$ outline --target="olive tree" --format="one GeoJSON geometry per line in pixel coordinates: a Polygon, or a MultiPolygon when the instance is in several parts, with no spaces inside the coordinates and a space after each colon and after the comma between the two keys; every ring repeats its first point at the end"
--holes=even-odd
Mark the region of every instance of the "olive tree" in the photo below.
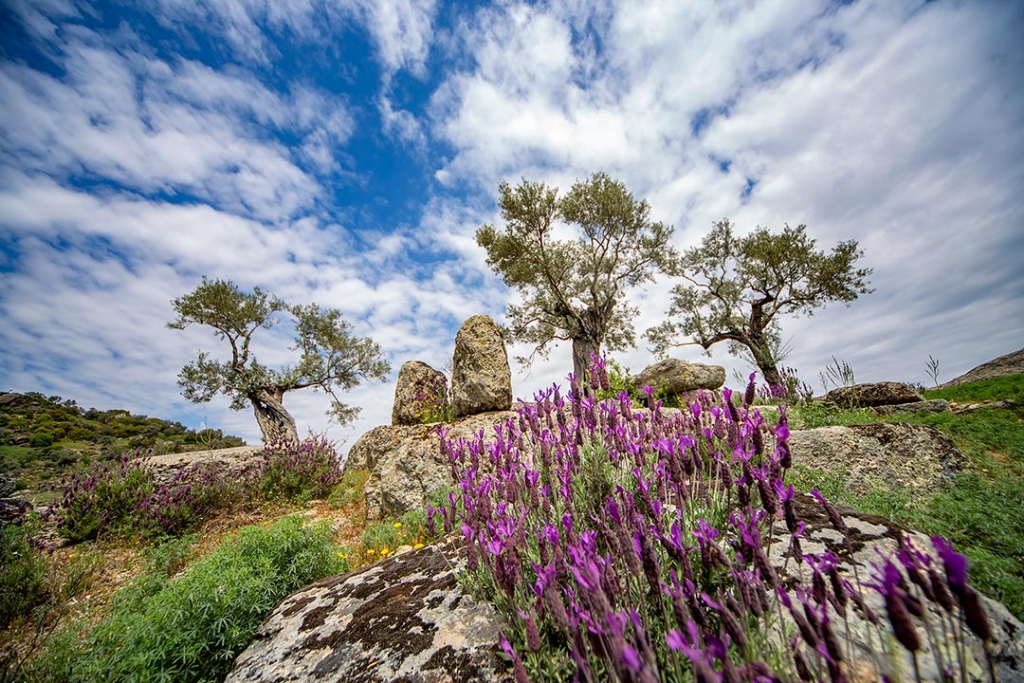
{"type": "Polygon", "coordinates": [[[808,236],[804,224],[792,229],[787,224],[780,234],[774,234],[762,226],[744,237],[737,237],[730,222],[725,219],[716,223],[699,246],[688,250],[672,264],[671,272],[688,283],[674,286],[666,321],[646,332],[646,337],[653,343],[655,352],[661,355],[670,347],[688,343],[700,345],[706,351],[719,342],[728,341],[734,356],[748,350],[768,385],[782,385],[775,352],[779,347],[782,333],[776,316],[810,314],[830,301],[853,302],[859,294],[868,293],[867,280],[872,270],[855,268],[855,262],[864,255],[854,240],[840,242],[828,253],[814,249],[816,241],[808,236]],[[692,340],[680,342],[680,337],[692,340]]]}
{"type": "Polygon", "coordinates": [[[178,383],[185,398],[197,403],[208,402],[219,392],[231,397],[231,409],[240,410],[251,405],[265,441],[298,441],[298,436],[294,419],[283,405],[284,394],[289,391],[307,388],[326,391],[332,399],[332,406],[328,413],[342,425],[354,419],[360,409],[342,404],[335,391],[346,391],[358,385],[362,379],[385,379],[391,368],[372,339],[353,336],[350,324],[341,318],[340,311],[312,305],[290,305],[256,287],[250,292],[243,292],[231,282],[205,279],[195,290],[171,302],[178,316],[168,327],[181,330],[194,323],[213,328],[216,337],[225,341],[230,349],[230,360],[216,360],[203,351],[179,372],[178,383]],[[252,336],[258,330],[276,325],[282,312],[290,313],[295,330],[295,350],[299,355],[296,364],[276,369],[260,364],[251,349],[252,336]]]}
{"type": "Polygon", "coordinates": [[[521,303],[508,305],[506,335],[511,340],[534,345],[530,356],[517,359],[527,365],[538,355],[545,358],[553,342],[572,341],[573,373],[582,379],[593,355],[600,355],[602,345],[614,351],[636,344],[632,321],[639,311],[624,301],[625,290],[650,280],[674,254],[669,245],[672,227],[650,220],[648,202],[636,200],[623,184],[600,172],[586,180],[577,182],[561,197],[557,188],[525,180],[515,187],[503,182],[499,187],[499,205],[505,225],[504,231],[487,224],[476,231],[476,242],[487,251],[487,263],[509,287],[519,290],[521,303]],[[556,239],[557,226],[574,230],[576,239],[556,239]]]}

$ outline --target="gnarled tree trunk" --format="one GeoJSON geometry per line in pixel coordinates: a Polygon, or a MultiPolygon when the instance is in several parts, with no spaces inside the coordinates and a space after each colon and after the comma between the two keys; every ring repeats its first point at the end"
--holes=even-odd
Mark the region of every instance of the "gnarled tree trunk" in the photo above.
{"type": "Polygon", "coordinates": [[[297,429],[294,419],[284,407],[282,401],[284,392],[279,389],[262,389],[249,395],[256,418],[266,443],[279,442],[287,442],[294,443],[298,441],[297,429]]]}
{"type": "Polygon", "coordinates": [[[592,340],[574,339],[572,341],[573,370],[576,380],[584,391],[585,393],[589,394],[589,388],[586,383],[586,379],[592,360],[591,355],[600,356],[600,343],[592,340]]]}

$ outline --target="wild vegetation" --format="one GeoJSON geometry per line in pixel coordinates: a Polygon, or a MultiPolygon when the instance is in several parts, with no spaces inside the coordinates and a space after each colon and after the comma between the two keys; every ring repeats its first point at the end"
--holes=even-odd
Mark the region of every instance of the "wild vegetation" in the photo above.
{"type": "MultiPolygon", "coordinates": [[[[230,486],[199,469],[180,479],[194,484],[186,496],[173,482],[158,485],[118,458],[106,459],[95,472],[73,476],[49,519],[2,526],[0,608],[4,624],[0,680],[218,680],[264,616],[286,593],[320,576],[349,571],[451,529],[466,534],[473,570],[465,579],[510,620],[502,643],[521,680],[569,680],[577,668],[585,680],[739,680],[770,674],[786,680],[831,678],[848,652],[843,622],[821,623],[825,603],[856,612],[863,591],[880,590],[890,611],[877,615],[884,630],[897,633],[887,646],[876,634],[878,666],[918,647],[934,635],[907,625],[899,610],[932,603],[923,586],[898,583],[890,567],[917,570],[934,594],[950,596],[947,626],[985,633],[977,614],[973,584],[1024,617],[1024,529],[1018,516],[1024,467],[1024,432],[1021,428],[1024,378],[1016,375],[927,394],[961,402],[1010,399],[1018,404],[957,414],[906,417],[949,433],[971,460],[968,468],[931,499],[914,501],[879,495],[852,498],[841,479],[788,466],[786,447],[771,448],[771,436],[784,437],[789,424],[813,425],[884,419],[867,412],[792,403],[781,424],[761,423],[755,405],[778,398],[751,388],[719,404],[706,397],[669,418],[655,392],[622,392],[625,372],[602,368],[592,375],[598,401],[552,388],[521,409],[521,418],[505,426],[498,444],[448,443],[449,453],[463,474],[459,494],[439,492],[429,508],[394,520],[368,524],[361,496],[367,472],[337,473],[338,455],[323,441],[281,447],[230,486]],[[835,558],[804,556],[812,581],[799,592],[791,583],[781,588],[759,550],[770,533],[789,549],[799,544],[799,518],[789,513],[795,495],[816,486],[829,499],[890,517],[953,542],[929,548],[936,560],[912,552],[882,562],[874,575],[833,582],[835,558]],[[46,523],[85,540],[51,549],[46,523]],[[784,618],[796,624],[784,641],[762,626],[784,618]],[[292,514],[298,510],[332,525],[303,524],[292,514]],[[641,418],[635,408],[651,402],[651,418],[641,418]],[[113,576],[134,576],[117,590],[113,576]],[[496,465],[491,474],[478,464],[488,459],[496,465]],[[971,562],[968,582],[961,551],[971,562]]],[[[960,667],[959,649],[940,650],[943,666],[960,667]]]]}
{"type": "Polygon", "coordinates": [[[141,415],[134,415],[124,410],[102,410],[81,408],[74,400],[28,392],[18,396],[0,406],[0,471],[15,479],[20,488],[35,487],[41,482],[77,469],[86,467],[113,454],[134,450],[145,450],[156,455],[168,453],[231,447],[246,445],[241,438],[225,434],[219,429],[192,430],[179,423],[141,415]]]}

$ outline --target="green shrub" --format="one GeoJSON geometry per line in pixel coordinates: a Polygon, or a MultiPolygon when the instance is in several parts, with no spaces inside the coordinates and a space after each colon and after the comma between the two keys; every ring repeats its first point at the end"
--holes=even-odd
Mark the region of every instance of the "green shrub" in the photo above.
{"type": "Polygon", "coordinates": [[[272,444],[264,451],[263,458],[254,471],[256,479],[254,486],[259,495],[268,500],[292,499],[303,502],[308,500],[326,498],[342,480],[341,469],[342,461],[332,445],[324,438],[306,440],[295,444],[272,444]]]}
{"type": "Polygon", "coordinates": [[[45,583],[47,564],[30,542],[30,532],[22,524],[0,524],[0,630],[4,630],[20,617],[27,616],[33,607],[45,600],[47,593],[45,583]]]}
{"type": "Polygon", "coordinates": [[[289,517],[268,528],[246,527],[229,541],[173,579],[163,579],[160,571],[151,573],[117,598],[111,614],[90,633],[74,657],[50,656],[50,665],[67,669],[47,672],[41,678],[72,681],[222,681],[236,657],[251,641],[260,622],[287,595],[316,580],[337,573],[342,566],[328,526],[303,527],[299,518],[289,517]]]}
{"type": "Polygon", "coordinates": [[[34,448],[46,448],[52,445],[55,440],[54,434],[46,430],[39,430],[32,435],[29,442],[30,446],[34,448]]]}

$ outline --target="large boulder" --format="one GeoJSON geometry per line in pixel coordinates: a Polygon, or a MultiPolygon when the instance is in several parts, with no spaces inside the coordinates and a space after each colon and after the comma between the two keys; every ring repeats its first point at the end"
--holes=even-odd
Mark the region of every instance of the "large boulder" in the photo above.
{"type": "Polygon", "coordinates": [[[631,383],[638,388],[649,386],[670,394],[680,394],[702,389],[711,390],[719,389],[724,385],[726,378],[725,368],[721,366],[692,363],[678,359],[668,358],[647,367],[638,375],[631,379],[631,383]]]}
{"type": "MultiPolygon", "coordinates": [[[[927,536],[906,529],[882,517],[866,514],[841,506],[835,508],[847,530],[845,534],[838,532],[822,505],[807,494],[798,494],[794,500],[796,516],[805,523],[800,541],[802,554],[822,557],[827,550],[839,558],[838,572],[840,576],[854,585],[874,582],[881,556],[894,557],[901,543],[909,543],[941,568],[941,561],[935,557],[931,541],[927,536]]],[[[996,680],[1006,683],[1024,683],[1024,625],[1000,603],[981,594],[980,600],[992,628],[992,639],[987,646],[994,659],[996,680]]],[[[848,661],[848,670],[862,672],[856,680],[876,680],[875,670],[879,644],[879,633],[851,604],[844,619],[835,610],[834,604],[828,608],[829,619],[838,627],[848,661]]],[[[767,555],[785,583],[796,580],[810,586],[812,569],[807,562],[794,561],[785,522],[776,520],[773,534],[764,534],[762,538],[772,540],[767,555]]],[[[967,629],[962,628],[969,681],[987,681],[985,645],[967,629]]],[[[919,633],[947,633],[947,616],[932,600],[920,600],[923,614],[913,619],[919,633]]],[[[918,680],[938,683],[945,679],[926,646],[917,658],[918,680]]],[[[867,605],[887,625],[884,597],[876,590],[866,588],[860,591],[867,605]]],[[[896,680],[895,672],[914,672],[915,664],[909,652],[897,646],[899,665],[888,672],[890,678],[896,680]]],[[[788,613],[784,612],[789,632],[795,632],[797,627],[788,613]]],[[[895,562],[896,567],[905,574],[901,562],[895,562]]],[[[887,627],[887,637],[893,639],[891,628],[887,627]]],[[[909,577],[902,580],[910,586],[909,577]]]]}
{"type": "Polygon", "coordinates": [[[143,466],[151,472],[156,483],[163,484],[171,481],[177,476],[183,476],[185,472],[196,469],[217,469],[231,476],[242,472],[257,461],[259,455],[266,449],[262,446],[242,446],[229,448],[152,456],[144,456],[140,459],[143,466]]]}
{"type": "Polygon", "coordinates": [[[447,379],[443,373],[420,361],[408,361],[402,365],[398,376],[392,413],[392,425],[412,425],[419,424],[432,413],[442,410],[447,399],[447,379]]]}
{"type": "Polygon", "coordinates": [[[961,469],[967,460],[951,439],[932,427],[909,423],[893,422],[888,423],[825,427],[792,431],[788,441],[795,463],[846,478],[847,485],[853,494],[862,494],[877,487],[921,493],[934,492],[945,479],[961,469]]]}
{"type": "Polygon", "coordinates": [[[932,399],[892,405],[875,406],[874,411],[880,415],[890,415],[900,413],[946,413],[951,412],[951,406],[949,402],[943,399],[932,399]]]}
{"type": "Polygon", "coordinates": [[[510,409],[512,404],[511,372],[505,347],[500,328],[489,316],[475,315],[466,320],[456,335],[452,375],[452,399],[456,418],[489,411],[510,409]]]}
{"type": "MultiPolygon", "coordinates": [[[[404,425],[378,426],[361,436],[350,449],[344,465],[345,472],[361,469],[370,470],[364,489],[368,517],[373,520],[399,516],[409,511],[424,508],[432,492],[453,486],[450,463],[441,451],[441,441],[438,424],[424,425],[404,425]]],[[[444,425],[449,439],[464,438],[468,439],[483,430],[486,439],[493,441],[495,437],[493,427],[517,416],[514,411],[501,411],[469,416],[444,425]]]]}
{"type": "Polygon", "coordinates": [[[910,403],[925,400],[913,385],[897,382],[880,382],[876,383],[857,384],[849,387],[839,387],[827,393],[822,399],[822,403],[837,405],[843,407],[870,407],[910,403]]]}
{"type": "Polygon", "coordinates": [[[460,533],[421,549],[403,553],[348,575],[326,579],[297,591],[276,608],[258,629],[254,642],[239,656],[225,683],[284,683],[290,681],[317,681],[344,683],[388,683],[398,681],[432,683],[511,682],[510,668],[498,645],[503,622],[490,605],[475,601],[455,578],[465,567],[464,543],[460,533]]]}

